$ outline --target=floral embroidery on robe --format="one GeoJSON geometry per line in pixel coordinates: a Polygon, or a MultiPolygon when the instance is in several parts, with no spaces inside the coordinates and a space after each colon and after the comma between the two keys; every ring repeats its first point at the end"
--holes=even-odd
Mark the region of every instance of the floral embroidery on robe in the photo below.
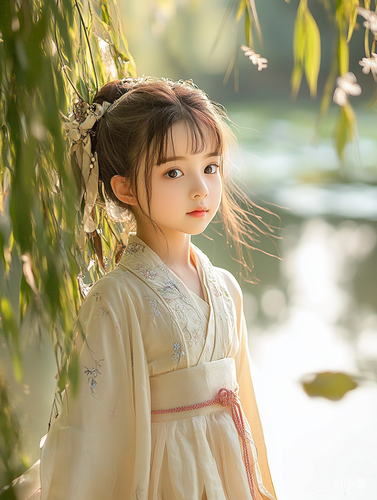
{"type": "Polygon", "coordinates": [[[40,473],[42,488],[41,500],[91,499],[102,500],[169,498],[201,498],[204,490],[203,477],[207,477],[205,487],[208,498],[226,498],[221,485],[226,483],[229,498],[251,499],[247,481],[243,475],[242,450],[232,418],[225,410],[191,419],[172,420],[168,425],[151,422],[151,378],[226,358],[234,358],[240,399],[259,455],[254,479],[258,489],[258,500],[275,500],[262,431],[250,376],[246,326],[242,312],[242,293],[235,279],[226,271],[213,267],[207,257],[195,246],[191,248],[206,301],[195,295],[137,235],[130,235],[126,250],[116,269],[108,273],[93,286],[80,311],[79,322],[86,338],[80,354],[81,374],[77,397],[64,398],[62,411],[52,425],[41,452],[40,473]],[[177,470],[171,475],[161,466],[172,448],[173,456],[177,458],[177,470]],[[169,477],[175,489],[160,494],[155,491],[169,477]],[[190,472],[190,481],[186,480],[179,467],[190,472]],[[225,467],[231,471],[225,479],[224,474],[225,467]],[[183,435],[183,442],[176,438],[183,435]]]}

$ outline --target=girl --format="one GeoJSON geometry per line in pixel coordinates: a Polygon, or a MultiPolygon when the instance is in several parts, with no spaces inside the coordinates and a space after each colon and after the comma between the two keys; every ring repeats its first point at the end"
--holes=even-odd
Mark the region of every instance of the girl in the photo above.
{"type": "Polygon", "coordinates": [[[213,266],[205,255],[189,241],[191,236],[202,233],[220,208],[225,223],[243,238],[247,228],[239,223],[242,210],[237,215],[225,184],[224,159],[230,136],[224,113],[190,82],[131,78],[106,84],[96,95],[93,106],[81,120],[77,113],[69,127],[78,163],[86,180],[86,230],[93,230],[91,211],[97,192],[96,168],[109,206],[134,217],[137,230],[129,236],[125,251],[117,267],[93,286],[80,311],[79,322],[85,338],[80,357],[81,374],[77,397],[68,388],[61,413],[52,425],[41,453],[40,473],[41,489],[32,497],[48,500],[275,500],[276,496],[270,475],[264,439],[251,379],[246,326],[243,314],[241,288],[229,272],[213,266]]]}

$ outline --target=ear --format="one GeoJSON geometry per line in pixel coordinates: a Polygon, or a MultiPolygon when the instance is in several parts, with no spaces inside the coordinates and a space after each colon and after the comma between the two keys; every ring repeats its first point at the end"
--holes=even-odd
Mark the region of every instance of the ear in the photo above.
{"type": "Polygon", "coordinates": [[[129,178],[123,177],[119,175],[116,175],[111,178],[111,186],[114,193],[117,198],[122,202],[129,205],[138,205],[136,197],[131,186],[131,182],[129,178]]]}

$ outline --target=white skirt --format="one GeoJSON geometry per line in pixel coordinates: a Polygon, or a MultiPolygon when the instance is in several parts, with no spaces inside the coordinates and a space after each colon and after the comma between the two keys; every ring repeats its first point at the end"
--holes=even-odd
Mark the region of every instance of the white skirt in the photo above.
{"type": "MultiPolygon", "coordinates": [[[[216,403],[208,406],[182,411],[151,415],[151,462],[148,500],[252,500],[243,451],[243,442],[233,419],[231,407],[216,403]]],[[[150,377],[152,411],[159,410],[175,409],[183,406],[201,403],[215,398],[220,388],[226,388],[236,393],[238,389],[234,359],[226,358],[190,368],[150,377]]],[[[40,460],[35,465],[12,483],[17,500],[40,500],[41,494],[40,469],[40,460]]],[[[256,500],[275,500],[263,486],[257,459],[257,453],[252,438],[249,423],[243,414],[249,462],[254,486],[253,490],[256,500]]]]}

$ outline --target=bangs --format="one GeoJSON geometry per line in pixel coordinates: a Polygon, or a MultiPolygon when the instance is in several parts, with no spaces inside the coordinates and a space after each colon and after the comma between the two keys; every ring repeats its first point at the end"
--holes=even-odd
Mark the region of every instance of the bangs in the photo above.
{"type": "Polygon", "coordinates": [[[171,123],[167,124],[158,131],[150,145],[147,152],[148,161],[149,165],[159,165],[167,162],[170,156],[175,156],[175,147],[173,139],[173,125],[180,123],[185,123],[189,137],[189,150],[185,153],[194,155],[202,153],[207,148],[216,156],[222,156],[224,148],[224,140],[222,130],[213,118],[201,114],[200,120],[190,115],[185,116],[171,123]]]}

